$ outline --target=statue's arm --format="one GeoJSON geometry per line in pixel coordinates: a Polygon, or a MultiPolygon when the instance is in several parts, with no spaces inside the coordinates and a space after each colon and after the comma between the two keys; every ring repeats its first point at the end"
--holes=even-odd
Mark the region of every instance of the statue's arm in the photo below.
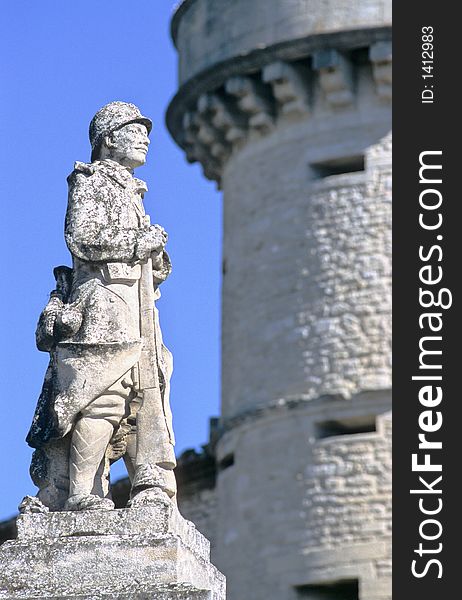
{"type": "Polygon", "coordinates": [[[115,221],[111,207],[112,200],[111,189],[107,187],[107,181],[97,173],[90,176],[74,172],[69,179],[69,194],[65,228],[65,238],[67,246],[72,254],[83,260],[93,262],[133,262],[147,258],[151,250],[148,233],[143,229],[126,227],[115,221]]]}
{"type": "Polygon", "coordinates": [[[170,257],[166,251],[164,249],[159,253],[155,253],[152,255],[153,273],[153,280],[155,285],[158,286],[167,279],[171,272],[172,268],[170,257]]]}

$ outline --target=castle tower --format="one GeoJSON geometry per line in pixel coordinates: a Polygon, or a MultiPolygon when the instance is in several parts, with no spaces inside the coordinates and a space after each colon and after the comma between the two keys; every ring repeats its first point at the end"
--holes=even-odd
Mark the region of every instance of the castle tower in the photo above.
{"type": "Polygon", "coordinates": [[[228,578],[228,600],[319,600],[390,600],[391,475],[390,470],[391,420],[390,322],[391,262],[391,1],[379,0],[183,0],[172,19],[172,35],[179,54],[179,90],[168,108],[167,125],[190,162],[199,161],[207,178],[217,181],[223,192],[224,209],[221,433],[217,446],[218,463],[215,562],[228,578]]]}

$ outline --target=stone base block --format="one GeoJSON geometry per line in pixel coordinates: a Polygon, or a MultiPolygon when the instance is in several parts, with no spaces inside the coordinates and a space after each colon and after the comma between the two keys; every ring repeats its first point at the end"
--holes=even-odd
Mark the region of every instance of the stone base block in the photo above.
{"type": "Polygon", "coordinates": [[[6,542],[0,549],[0,599],[68,599],[199,600],[225,600],[225,578],[211,563],[209,542],[199,533],[191,522],[185,520],[170,501],[159,501],[155,506],[107,511],[56,512],[44,514],[29,514],[18,517],[18,540],[6,542]]]}

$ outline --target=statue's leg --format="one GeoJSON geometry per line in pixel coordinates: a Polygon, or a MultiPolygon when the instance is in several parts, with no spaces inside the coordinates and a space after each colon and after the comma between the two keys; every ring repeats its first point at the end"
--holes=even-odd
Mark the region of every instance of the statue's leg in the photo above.
{"type": "Polygon", "coordinates": [[[114,427],[118,425],[125,414],[126,408],[126,398],[117,393],[109,393],[96,398],[82,413],[73,430],[70,452],[69,473],[69,498],[65,507],[70,510],[77,510],[97,508],[114,508],[112,501],[106,498],[107,490],[103,480],[106,468],[106,451],[110,440],[114,432],[114,427]]]}
{"type": "Polygon", "coordinates": [[[69,493],[69,472],[68,461],[70,445],[70,434],[63,438],[51,441],[42,451],[45,459],[46,471],[45,481],[36,483],[41,483],[37,496],[42,503],[53,511],[62,510],[69,493]]]}
{"type": "Polygon", "coordinates": [[[94,487],[96,474],[104,459],[106,449],[113,432],[113,425],[105,419],[101,419],[89,417],[82,417],[77,422],[73,430],[70,457],[70,496],[79,495],[85,496],[92,494],[94,487]]]}
{"type": "MultiPolygon", "coordinates": [[[[128,437],[126,454],[124,458],[132,485],[130,506],[134,507],[148,505],[157,501],[159,491],[164,493],[176,503],[176,480],[171,461],[164,462],[164,458],[169,458],[169,453],[173,454],[173,448],[170,443],[164,417],[157,419],[158,429],[156,442],[160,440],[164,443],[153,449],[153,454],[158,460],[151,465],[137,465],[136,459],[137,453],[137,443],[139,411],[142,402],[141,398],[137,397],[131,401],[130,406],[133,425],[132,431],[128,437]],[[167,446],[168,451],[164,451],[167,446]]],[[[154,420],[156,415],[149,415],[154,420]]]]}

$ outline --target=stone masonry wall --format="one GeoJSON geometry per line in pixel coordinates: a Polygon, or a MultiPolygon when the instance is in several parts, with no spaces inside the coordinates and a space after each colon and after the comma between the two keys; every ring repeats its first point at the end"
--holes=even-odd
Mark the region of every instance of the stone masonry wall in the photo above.
{"type": "Polygon", "coordinates": [[[387,169],[367,169],[365,177],[352,175],[331,177],[312,189],[307,217],[306,243],[308,247],[317,248],[317,269],[310,272],[312,287],[318,286],[319,292],[307,311],[299,313],[300,334],[308,341],[304,353],[307,376],[306,393],[314,397],[328,393],[338,393],[348,396],[362,390],[388,388],[391,384],[391,261],[391,164],[387,169]]]}
{"type": "Polygon", "coordinates": [[[218,447],[218,463],[226,456],[233,455],[233,465],[220,472],[218,478],[218,524],[214,561],[225,574],[239,573],[239,577],[229,577],[228,599],[237,600],[246,586],[253,586],[252,600],[294,600],[297,588],[314,584],[327,584],[340,580],[358,580],[360,591],[359,600],[390,599],[390,589],[391,421],[388,412],[390,397],[388,392],[378,393],[365,393],[348,401],[333,398],[280,405],[236,425],[220,441],[218,447]],[[377,422],[376,431],[338,435],[327,437],[320,435],[319,424],[334,418],[346,423],[360,418],[370,414],[370,423],[377,422]]]}
{"type": "MultiPolygon", "coordinates": [[[[357,128],[358,114],[350,112],[348,117],[332,117],[329,130],[318,132],[316,122],[280,124],[278,132],[247,145],[227,163],[223,179],[224,188],[223,367],[223,412],[226,417],[281,397],[315,398],[324,394],[339,394],[348,397],[362,390],[391,388],[390,342],[391,236],[391,185],[389,152],[388,165],[368,162],[369,153],[378,153],[387,134],[386,125],[376,121],[369,128],[357,128]],[[339,157],[365,155],[366,171],[341,174],[316,179],[309,165],[339,157]]],[[[382,116],[387,123],[389,113],[385,112],[382,116]]]]}
{"type": "Polygon", "coordinates": [[[303,504],[306,510],[306,546],[316,559],[316,550],[334,551],[337,569],[352,562],[351,557],[345,552],[342,559],[337,550],[353,544],[358,548],[373,548],[377,553],[378,539],[384,550],[377,556],[365,553],[356,561],[355,568],[360,577],[360,588],[363,598],[388,596],[391,572],[391,422],[390,413],[378,418],[377,433],[337,436],[318,441],[313,448],[312,462],[306,469],[306,496],[303,504]]]}

